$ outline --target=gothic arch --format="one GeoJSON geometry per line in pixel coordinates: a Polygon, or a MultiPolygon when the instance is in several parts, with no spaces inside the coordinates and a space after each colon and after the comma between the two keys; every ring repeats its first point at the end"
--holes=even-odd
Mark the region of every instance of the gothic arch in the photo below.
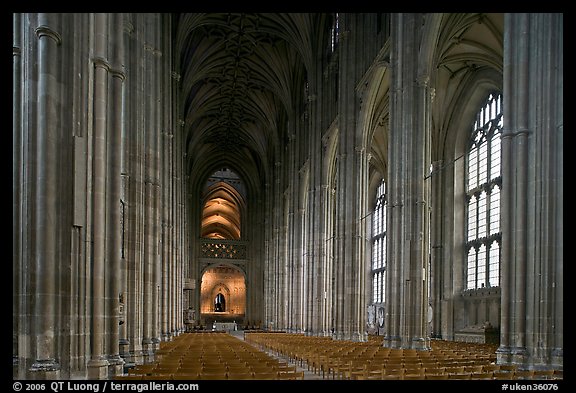
{"type": "Polygon", "coordinates": [[[220,262],[211,264],[202,269],[201,275],[200,296],[200,318],[203,323],[209,322],[215,318],[233,318],[238,322],[242,321],[246,313],[246,304],[247,306],[246,292],[247,280],[245,271],[241,267],[225,262],[220,262]],[[218,293],[222,293],[225,298],[226,304],[226,309],[223,314],[213,315],[213,301],[218,293]]]}
{"type": "Polygon", "coordinates": [[[422,60],[420,73],[425,76],[426,69],[430,70],[429,79],[431,98],[431,139],[432,145],[431,154],[432,168],[427,180],[431,182],[432,199],[431,244],[431,287],[433,316],[432,329],[434,335],[453,340],[456,329],[462,328],[465,319],[464,304],[458,302],[465,277],[465,257],[462,245],[464,241],[464,172],[464,155],[469,135],[477,110],[490,91],[502,91],[502,35],[503,23],[501,15],[465,14],[445,14],[439,19],[431,18],[431,31],[437,31],[428,40],[431,44],[428,51],[424,51],[422,59],[429,59],[429,64],[422,60]]]}
{"type": "Polygon", "coordinates": [[[236,187],[223,181],[220,181],[206,187],[202,200],[203,211],[202,218],[201,238],[209,237],[213,233],[217,233],[228,239],[233,239],[238,240],[241,238],[243,222],[242,217],[246,217],[246,210],[244,197],[236,187]]]}

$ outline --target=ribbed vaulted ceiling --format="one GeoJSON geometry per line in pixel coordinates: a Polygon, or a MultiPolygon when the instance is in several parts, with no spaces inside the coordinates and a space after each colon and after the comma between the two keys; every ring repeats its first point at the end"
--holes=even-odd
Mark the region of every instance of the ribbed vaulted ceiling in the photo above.
{"type": "Polygon", "coordinates": [[[283,137],[283,128],[287,119],[299,110],[305,82],[305,63],[309,62],[312,53],[310,41],[312,25],[315,17],[311,14],[261,14],[215,13],[211,14],[181,14],[178,19],[177,30],[177,54],[180,60],[181,110],[185,125],[188,169],[193,176],[207,176],[212,169],[223,164],[233,167],[244,179],[250,188],[250,180],[245,177],[255,178],[251,187],[260,186],[268,162],[283,137]]]}

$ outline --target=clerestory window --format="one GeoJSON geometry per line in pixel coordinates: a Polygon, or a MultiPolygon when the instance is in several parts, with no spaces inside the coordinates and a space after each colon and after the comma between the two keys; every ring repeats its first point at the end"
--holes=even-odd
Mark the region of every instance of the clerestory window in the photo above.
{"type": "Polygon", "coordinates": [[[502,95],[497,93],[491,93],[483,106],[477,114],[468,148],[466,164],[467,169],[466,186],[467,219],[466,240],[467,268],[467,289],[476,289],[486,287],[500,286],[500,257],[501,241],[500,218],[500,199],[502,183],[501,174],[501,135],[503,122],[502,95]]]}

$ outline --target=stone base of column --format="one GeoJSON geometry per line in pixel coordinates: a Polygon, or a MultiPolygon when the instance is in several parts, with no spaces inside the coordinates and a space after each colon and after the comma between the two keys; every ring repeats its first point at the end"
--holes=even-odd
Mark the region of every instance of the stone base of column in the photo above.
{"type": "Polygon", "coordinates": [[[509,364],[511,361],[510,347],[501,346],[497,349],[496,354],[497,360],[497,364],[509,364]]]}
{"type": "Polygon", "coordinates": [[[523,365],[521,364],[526,364],[528,360],[528,353],[526,349],[517,347],[518,348],[512,348],[511,352],[510,353],[511,357],[510,361],[514,364],[523,365]]]}
{"type": "Polygon", "coordinates": [[[551,359],[551,365],[556,369],[563,370],[563,349],[561,348],[556,348],[552,350],[551,359]]]}
{"type": "Polygon", "coordinates": [[[525,348],[515,347],[506,347],[502,346],[497,349],[496,353],[497,357],[497,364],[512,364],[521,365],[527,363],[528,354],[525,348]]]}
{"type": "Polygon", "coordinates": [[[130,341],[127,339],[119,339],[119,354],[126,362],[126,359],[130,356],[129,351],[129,347],[130,341]]]}
{"type": "Polygon", "coordinates": [[[87,365],[88,379],[99,380],[108,379],[108,369],[109,363],[107,359],[103,358],[94,358],[89,361],[87,365]]]}
{"type": "Polygon", "coordinates": [[[13,378],[14,380],[19,379],[19,359],[17,356],[13,356],[13,378]]]}
{"type": "Polygon", "coordinates": [[[383,340],[383,345],[384,347],[393,349],[397,349],[401,348],[401,338],[398,336],[385,336],[383,340]]]}
{"type": "Polygon", "coordinates": [[[358,333],[352,333],[352,341],[361,342],[366,342],[368,341],[368,337],[367,333],[356,332],[358,333]]]}
{"type": "Polygon", "coordinates": [[[142,351],[144,363],[148,364],[154,362],[155,358],[154,357],[154,350],[153,346],[152,339],[146,338],[148,339],[143,339],[142,344],[142,351]]]}
{"type": "Polygon", "coordinates": [[[126,363],[127,365],[134,364],[134,365],[139,364],[143,364],[144,362],[144,354],[142,350],[132,350],[130,351],[129,352],[129,356],[125,358],[126,363]]]}
{"type": "Polygon", "coordinates": [[[125,362],[123,358],[118,354],[116,355],[110,355],[108,358],[109,365],[108,368],[108,373],[109,377],[113,377],[118,375],[122,375],[124,373],[123,370],[125,362]]]}
{"type": "Polygon", "coordinates": [[[412,343],[411,348],[418,350],[430,350],[431,348],[430,339],[428,338],[422,337],[412,338],[412,343]]]}
{"type": "Polygon", "coordinates": [[[172,341],[172,336],[169,332],[165,332],[163,333],[162,334],[162,341],[167,342],[172,341]]]}
{"type": "Polygon", "coordinates": [[[345,332],[337,331],[335,332],[334,332],[332,336],[334,340],[346,340],[346,337],[344,333],[345,332]]]}
{"type": "Polygon", "coordinates": [[[45,380],[49,380],[60,379],[60,364],[54,359],[41,359],[34,362],[29,370],[30,374],[30,379],[45,380]]]}

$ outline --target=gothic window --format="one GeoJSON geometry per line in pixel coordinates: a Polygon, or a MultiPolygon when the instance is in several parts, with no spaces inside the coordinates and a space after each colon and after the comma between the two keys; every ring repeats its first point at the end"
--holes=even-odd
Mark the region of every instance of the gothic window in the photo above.
{"type": "Polygon", "coordinates": [[[376,200],[373,217],[372,228],[372,264],[371,268],[372,274],[372,286],[373,292],[372,303],[383,303],[385,300],[385,294],[386,256],[386,189],[383,179],[377,189],[376,200]]]}
{"type": "Polygon", "coordinates": [[[501,94],[494,93],[489,95],[483,107],[477,114],[466,157],[467,174],[466,183],[467,220],[466,241],[467,265],[467,289],[500,286],[500,255],[501,241],[500,220],[501,164],[501,132],[503,123],[502,100],[501,94]]]}
{"type": "Polygon", "coordinates": [[[340,14],[337,13],[333,14],[333,18],[332,25],[330,31],[330,49],[332,53],[336,50],[339,40],[339,15],[340,14]]]}

